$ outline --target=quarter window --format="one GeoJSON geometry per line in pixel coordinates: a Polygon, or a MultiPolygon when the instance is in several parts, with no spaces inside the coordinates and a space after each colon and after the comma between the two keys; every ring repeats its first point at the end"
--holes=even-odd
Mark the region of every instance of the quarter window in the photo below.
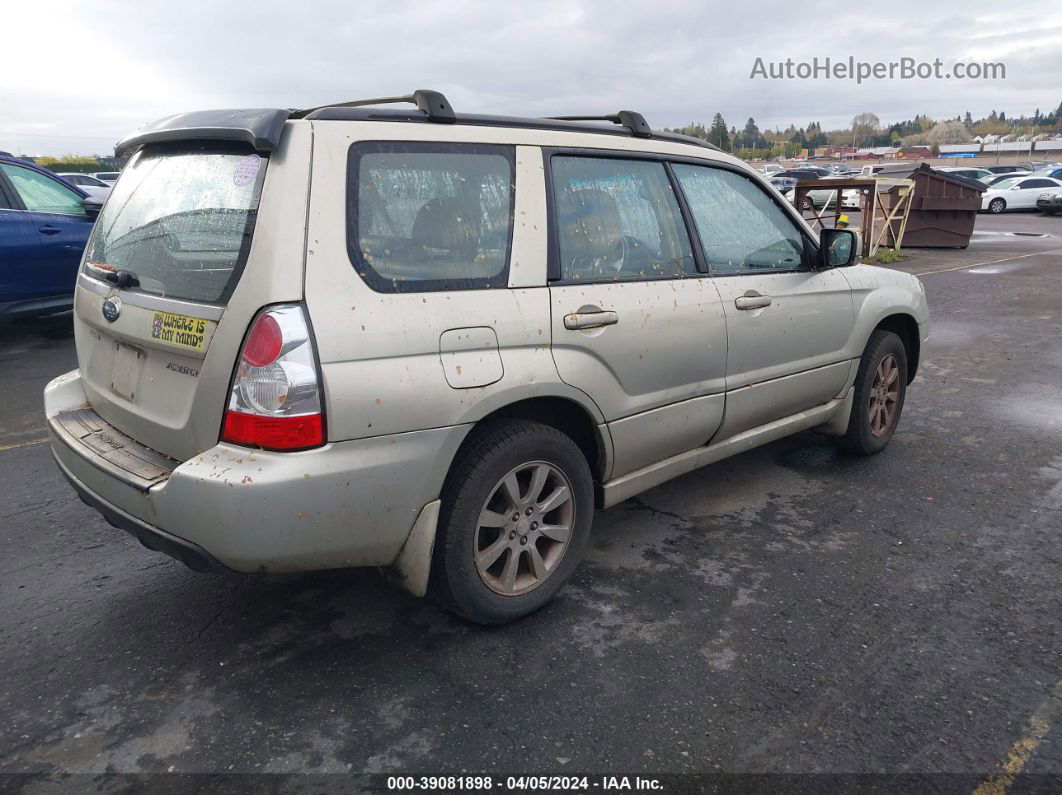
{"type": "Polygon", "coordinates": [[[53,179],[34,170],[9,164],[0,164],[0,168],[10,180],[28,211],[81,216],[85,215],[82,199],[78,194],[63,186],[53,179]]]}
{"type": "Polygon", "coordinates": [[[723,169],[674,163],[674,172],[689,205],[709,268],[716,273],[734,273],[769,270],[795,270],[802,266],[804,246],[802,235],[794,223],[766,192],[745,176],[723,169]]]}
{"type": "Polygon", "coordinates": [[[576,281],[616,281],[683,277],[696,273],[691,247],[677,200],[664,167],[661,162],[566,156],[554,156],[551,161],[560,279],[576,281]]]}
{"type": "Polygon", "coordinates": [[[514,153],[512,147],[484,145],[365,143],[353,145],[348,163],[348,253],[358,272],[374,290],[399,292],[506,287],[513,221],[514,179],[514,153]]]}

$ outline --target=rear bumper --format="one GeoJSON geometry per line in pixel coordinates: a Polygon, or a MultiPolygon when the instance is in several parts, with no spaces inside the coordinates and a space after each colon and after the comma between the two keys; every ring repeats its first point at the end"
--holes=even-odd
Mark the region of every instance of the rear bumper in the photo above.
{"type": "Polygon", "coordinates": [[[78,371],[56,378],[44,391],[53,454],[63,472],[85,502],[100,511],[109,522],[137,537],[147,546],[180,559],[194,569],[277,572],[392,564],[397,558],[424,506],[437,499],[448,468],[469,426],[459,426],[330,444],[318,449],[294,453],[274,453],[221,444],[173,468],[165,478],[149,484],[123,474],[104,457],[66,432],[57,416],[87,406],[78,371]]]}
{"type": "Polygon", "coordinates": [[[163,553],[182,562],[193,570],[206,573],[228,571],[227,567],[203,549],[197,545],[148,525],[104,500],[92,492],[65,467],[53,450],[53,455],[59,468],[84,503],[99,512],[109,524],[132,535],[146,547],[163,553]]]}

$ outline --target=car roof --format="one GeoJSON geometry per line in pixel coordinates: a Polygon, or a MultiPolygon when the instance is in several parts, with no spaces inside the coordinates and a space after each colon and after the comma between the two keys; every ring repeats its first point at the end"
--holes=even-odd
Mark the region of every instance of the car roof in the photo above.
{"type": "Polygon", "coordinates": [[[301,110],[272,108],[209,110],[180,114],[160,119],[135,132],[119,143],[115,151],[118,158],[131,153],[145,144],[187,140],[222,140],[246,143],[263,152],[271,151],[278,144],[285,122],[296,119],[342,121],[375,121],[429,124],[445,124],[569,131],[642,138],[685,144],[720,151],[718,147],[704,140],[677,133],[653,130],[639,112],[621,111],[612,114],[544,118],[455,113],[442,93],[428,90],[418,90],[407,96],[357,100],[301,110]],[[375,107],[381,104],[392,104],[398,102],[416,103],[418,110],[398,110],[375,107]]]}

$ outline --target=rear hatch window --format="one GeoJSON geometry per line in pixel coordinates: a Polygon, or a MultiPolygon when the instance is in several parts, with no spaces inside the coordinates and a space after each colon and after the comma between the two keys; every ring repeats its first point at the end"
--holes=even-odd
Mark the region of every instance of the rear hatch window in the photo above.
{"type": "Polygon", "coordinates": [[[249,249],[267,160],[249,150],[223,145],[156,145],[142,150],[123,171],[97,221],[87,247],[84,271],[98,280],[124,271],[123,287],[143,293],[198,303],[225,304],[237,282],[249,249]]]}

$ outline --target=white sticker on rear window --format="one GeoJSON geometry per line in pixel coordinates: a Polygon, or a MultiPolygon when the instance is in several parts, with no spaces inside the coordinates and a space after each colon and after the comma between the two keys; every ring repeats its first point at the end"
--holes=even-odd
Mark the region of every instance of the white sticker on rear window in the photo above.
{"type": "Polygon", "coordinates": [[[261,159],[258,155],[251,154],[245,157],[236,165],[233,175],[233,183],[239,187],[243,187],[253,183],[260,169],[261,159]]]}

